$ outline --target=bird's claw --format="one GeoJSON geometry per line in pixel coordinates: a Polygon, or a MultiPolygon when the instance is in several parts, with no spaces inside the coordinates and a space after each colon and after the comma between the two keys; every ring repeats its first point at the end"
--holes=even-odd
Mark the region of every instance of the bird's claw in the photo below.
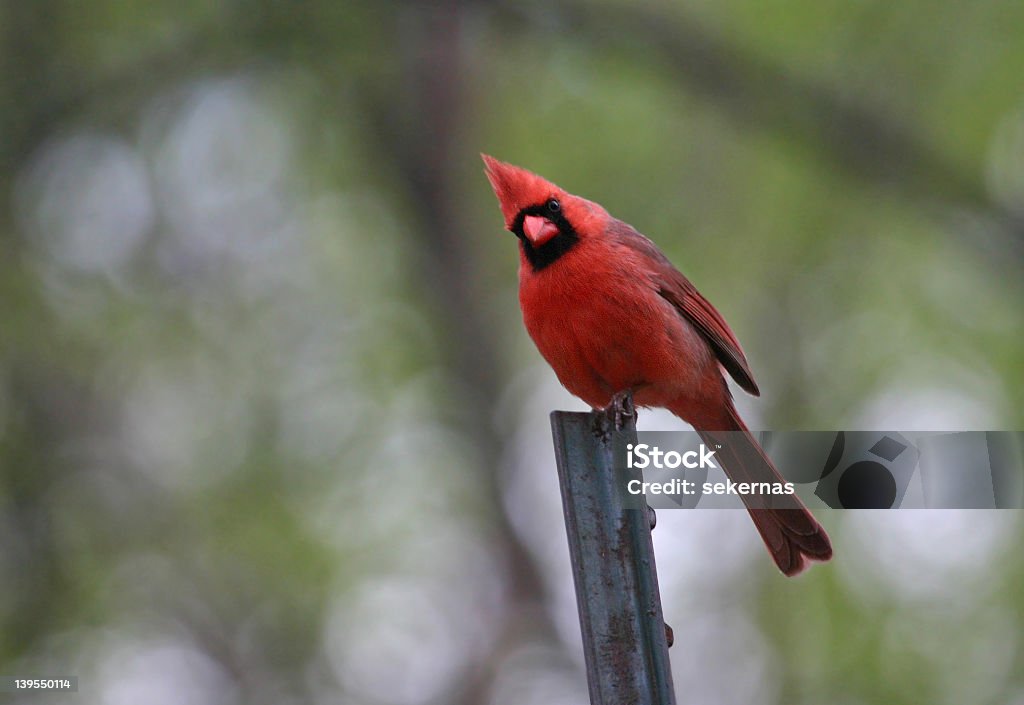
{"type": "Polygon", "coordinates": [[[616,431],[620,431],[624,428],[626,418],[636,418],[637,414],[635,405],[632,396],[632,390],[625,390],[614,395],[608,405],[603,408],[594,408],[594,434],[601,438],[606,438],[616,431]]]}
{"type": "Polygon", "coordinates": [[[617,393],[612,397],[611,401],[605,410],[606,414],[614,421],[614,426],[616,430],[621,430],[625,424],[625,419],[636,417],[636,409],[633,400],[633,391],[628,389],[617,393]]]}

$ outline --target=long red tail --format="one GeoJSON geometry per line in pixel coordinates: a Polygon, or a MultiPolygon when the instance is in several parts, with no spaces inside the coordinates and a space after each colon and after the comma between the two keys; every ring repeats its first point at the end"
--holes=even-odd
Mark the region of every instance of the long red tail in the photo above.
{"type": "MultiPolygon", "coordinates": [[[[781,571],[788,576],[797,575],[805,569],[810,561],[828,561],[832,555],[832,547],[826,532],[796,495],[751,496],[741,495],[754,523],[771,555],[781,571]]],[[[727,412],[710,424],[701,424],[710,430],[698,428],[698,433],[708,446],[722,445],[715,455],[729,478],[736,483],[785,482],[763,450],[753,437],[730,403],[727,412]]]]}

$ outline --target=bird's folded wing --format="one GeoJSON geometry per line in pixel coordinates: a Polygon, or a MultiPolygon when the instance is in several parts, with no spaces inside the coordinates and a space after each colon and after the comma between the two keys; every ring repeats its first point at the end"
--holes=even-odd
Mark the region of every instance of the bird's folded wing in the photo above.
{"type": "Polygon", "coordinates": [[[710,344],[721,364],[744,390],[758,397],[760,393],[738,341],[721,315],[693,286],[682,274],[674,270],[669,276],[661,278],[657,283],[658,293],[675,307],[679,313],[697,329],[710,344]]]}

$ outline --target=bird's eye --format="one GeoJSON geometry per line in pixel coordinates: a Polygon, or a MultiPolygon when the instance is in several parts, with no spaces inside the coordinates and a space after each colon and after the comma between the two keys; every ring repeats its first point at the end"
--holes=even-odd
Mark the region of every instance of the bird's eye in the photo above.
{"type": "Polygon", "coordinates": [[[558,213],[561,208],[559,201],[551,197],[546,203],[547,210],[551,213],[558,213]]]}

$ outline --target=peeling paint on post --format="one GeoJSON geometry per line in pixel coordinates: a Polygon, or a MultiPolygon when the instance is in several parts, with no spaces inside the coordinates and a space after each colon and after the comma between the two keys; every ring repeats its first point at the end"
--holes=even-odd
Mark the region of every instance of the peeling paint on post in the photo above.
{"type": "Polygon", "coordinates": [[[642,495],[633,498],[622,490],[629,479],[642,479],[640,471],[625,469],[626,444],[636,442],[635,421],[631,417],[619,432],[603,413],[552,412],[551,417],[557,463],[586,661],[591,705],[675,705],[664,622],[657,579],[648,513],[642,495]]]}

